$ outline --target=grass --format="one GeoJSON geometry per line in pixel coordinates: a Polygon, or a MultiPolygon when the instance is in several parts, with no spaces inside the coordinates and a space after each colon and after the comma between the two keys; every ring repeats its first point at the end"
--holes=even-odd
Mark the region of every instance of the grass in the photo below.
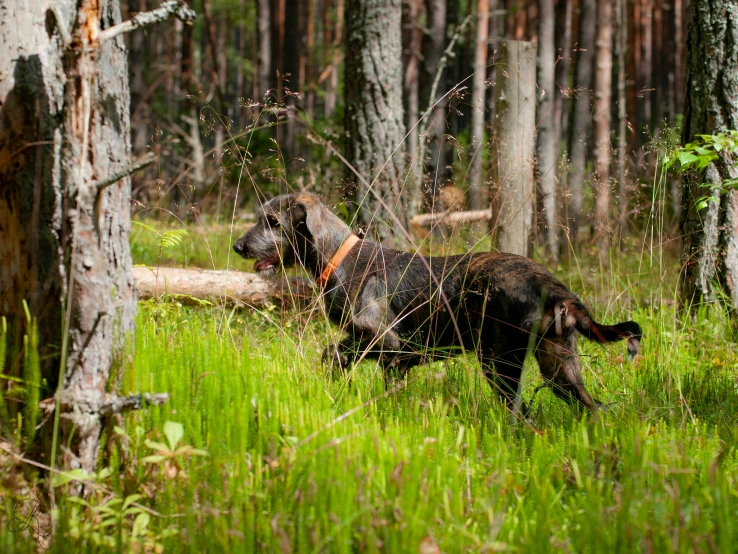
{"type": "MultiPolygon", "coordinates": [[[[533,392],[542,381],[532,363],[524,376],[524,395],[532,407],[530,421],[515,420],[494,399],[474,360],[463,357],[416,368],[406,382],[385,383],[378,369],[369,361],[359,365],[351,382],[329,378],[320,364],[320,353],[335,332],[318,317],[273,311],[239,312],[148,302],[140,304],[133,362],[121,369],[122,391],[171,392],[170,403],[132,414],[107,431],[104,462],[113,471],[98,480],[107,492],[94,493],[89,507],[67,498],[60,502],[58,537],[52,551],[293,552],[435,552],[434,545],[444,552],[729,552],[736,548],[738,522],[738,355],[732,329],[720,311],[701,312],[693,319],[678,314],[673,301],[677,268],[667,260],[661,265],[633,254],[633,244],[615,255],[613,271],[597,269],[587,256],[555,271],[587,301],[601,322],[635,318],[645,329],[642,355],[632,364],[624,363],[625,345],[598,346],[581,340],[584,378],[590,391],[610,408],[596,417],[574,413],[546,389],[533,392]],[[168,448],[165,430],[168,421],[182,423],[184,436],[168,448]],[[121,502],[139,493],[138,503],[159,513],[151,516],[121,502]],[[175,452],[184,444],[208,451],[208,457],[175,452]]],[[[208,235],[215,262],[183,241],[166,253],[172,263],[224,267],[229,235],[219,230],[208,235]]],[[[0,538],[0,551],[31,552],[37,547],[27,535],[5,533],[0,538]]],[[[149,264],[157,245],[151,242],[134,257],[149,264]]]]}

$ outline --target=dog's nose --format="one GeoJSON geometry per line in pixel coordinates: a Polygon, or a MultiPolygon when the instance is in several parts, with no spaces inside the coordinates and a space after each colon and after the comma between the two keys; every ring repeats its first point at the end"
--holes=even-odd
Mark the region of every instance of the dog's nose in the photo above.
{"type": "Polygon", "coordinates": [[[245,252],[245,248],[242,242],[240,241],[236,241],[233,246],[234,251],[240,255],[243,256],[245,252]]]}

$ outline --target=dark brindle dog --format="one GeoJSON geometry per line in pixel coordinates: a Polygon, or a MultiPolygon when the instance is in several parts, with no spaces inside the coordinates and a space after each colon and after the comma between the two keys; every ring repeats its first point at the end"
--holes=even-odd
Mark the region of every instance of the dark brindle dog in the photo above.
{"type": "Polygon", "coordinates": [[[467,350],[474,350],[491,385],[511,407],[516,396],[526,352],[534,352],[542,374],[557,396],[569,401],[575,400],[593,411],[598,405],[583,387],[576,341],[576,332],[602,344],[627,338],[630,358],[638,352],[642,331],[637,323],[630,321],[609,326],[596,323],[576,296],[542,266],[526,258],[509,254],[482,253],[430,258],[360,239],[313,194],[299,193],[277,197],[266,203],[258,223],[234,244],[235,251],[245,258],[257,258],[253,269],[263,276],[271,276],[281,268],[302,263],[318,280],[331,321],[346,327],[350,336],[325,353],[334,366],[346,367],[360,357],[378,358],[385,368],[397,367],[401,372],[432,359],[467,350]]]}

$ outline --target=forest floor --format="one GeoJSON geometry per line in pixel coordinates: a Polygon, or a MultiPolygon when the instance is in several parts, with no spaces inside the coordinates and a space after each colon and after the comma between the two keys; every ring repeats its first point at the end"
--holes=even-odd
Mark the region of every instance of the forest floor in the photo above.
{"type": "MultiPolygon", "coordinates": [[[[406,381],[386,382],[372,362],[361,363],[350,380],[327,376],[319,355],[336,333],[318,309],[298,312],[246,311],[147,301],[140,303],[134,357],[120,372],[122,392],[170,392],[170,403],[131,414],[107,432],[100,491],[85,505],[58,492],[60,537],[53,548],[60,552],[114,549],[177,552],[662,552],[733,552],[738,536],[738,349],[729,320],[718,310],[699,312],[693,319],[679,314],[676,299],[678,260],[666,250],[649,246],[659,240],[640,236],[613,252],[610,270],[598,267],[593,250],[550,269],[583,298],[599,322],[636,320],[645,328],[641,354],[629,364],[624,343],[604,347],[580,340],[585,384],[608,408],[595,416],[576,413],[545,389],[535,392],[542,379],[531,359],[524,374],[523,395],[532,408],[529,419],[515,418],[497,402],[473,358],[460,357],[414,369],[406,381]],[[137,511],[134,501],[156,513],[137,511]]],[[[163,248],[160,226],[134,228],[132,247],[135,263],[251,271],[251,263],[236,258],[229,246],[240,233],[221,226],[204,230],[208,245],[195,231],[163,248]]],[[[34,551],[34,541],[5,536],[0,551],[34,551]]]]}

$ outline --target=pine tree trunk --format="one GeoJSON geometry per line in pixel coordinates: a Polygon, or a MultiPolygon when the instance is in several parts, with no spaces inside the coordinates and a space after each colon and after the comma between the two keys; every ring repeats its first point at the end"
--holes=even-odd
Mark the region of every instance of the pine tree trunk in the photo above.
{"type": "Polygon", "coordinates": [[[418,160],[419,145],[418,140],[419,114],[420,107],[419,102],[419,82],[421,49],[423,32],[419,20],[423,4],[422,0],[405,0],[403,4],[403,26],[404,76],[405,120],[407,132],[407,148],[410,158],[411,173],[409,179],[410,184],[418,182],[418,175],[422,174],[422,167],[419,167],[418,160]]]}
{"type": "MultiPolygon", "coordinates": [[[[446,93],[448,89],[443,85],[447,81],[441,77],[439,88],[436,93],[436,98],[431,99],[429,95],[432,84],[436,76],[439,64],[446,46],[447,16],[451,19],[452,14],[448,11],[447,0],[425,0],[426,17],[428,30],[424,37],[422,44],[422,56],[423,60],[420,86],[421,90],[420,101],[421,110],[425,110],[430,103],[435,101],[446,93]]],[[[447,132],[446,127],[447,108],[445,102],[441,102],[425,117],[430,118],[430,123],[426,126],[427,132],[425,137],[419,137],[419,140],[427,142],[428,157],[424,160],[420,160],[421,168],[428,176],[429,182],[424,192],[428,202],[432,205],[433,199],[444,183],[446,160],[443,135],[447,132]]]]}
{"type": "Polygon", "coordinates": [[[371,229],[373,236],[379,240],[397,241],[400,232],[393,226],[392,211],[406,227],[404,201],[401,194],[404,147],[403,141],[405,132],[402,98],[403,81],[401,41],[401,0],[348,0],[346,15],[345,105],[346,157],[360,178],[350,168],[346,169],[346,197],[353,200],[353,209],[358,212],[358,221],[363,227],[371,229]]]}
{"type": "MultiPolygon", "coordinates": [[[[69,353],[60,389],[65,408],[62,420],[65,467],[91,471],[96,464],[102,420],[95,408],[101,404],[112,365],[120,364],[126,339],[134,332],[136,306],[128,241],[130,225],[130,179],[127,175],[102,190],[94,183],[126,168],[130,163],[130,112],[126,49],[122,36],[99,43],[99,31],[120,22],[118,0],[83,1],[81,8],[87,15],[85,23],[79,24],[76,2],[42,1],[28,3],[17,0],[13,18],[2,18],[0,25],[6,54],[0,58],[2,114],[0,118],[0,260],[0,311],[17,319],[22,312],[21,299],[28,299],[31,312],[39,318],[40,344],[48,345],[49,353],[62,350],[62,298],[67,299],[69,311],[69,353]],[[71,32],[86,50],[67,56],[62,36],[71,32]]],[[[44,378],[55,385],[60,358],[51,355],[44,368],[44,378]]]]}
{"type": "MultiPolygon", "coordinates": [[[[738,308],[738,191],[721,192],[720,188],[724,180],[737,178],[736,160],[723,153],[718,160],[709,164],[704,175],[697,175],[684,180],[681,232],[684,242],[684,277],[682,283],[682,301],[692,305],[701,301],[711,303],[727,297],[732,308],[738,308]],[[696,198],[705,195],[705,189],[698,186],[703,182],[714,185],[713,193],[719,196],[719,202],[710,201],[705,209],[696,211],[696,198]]],[[[715,0],[691,1],[687,41],[687,79],[682,138],[685,144],[693,140],[697,134],[710,134],[738,129],[738,43],[735,39],[735,31],[738,26],[738,6],[734,3],[728,3],[715,0]]]]}
{"type": "Polygon", "coordinates": [[[613,17],[612,0],[598,0],[598,13],[596,53],[595,95],[594,118],[594,169],[593,180],[595,201],[594,212],[594,231],[601,264],[607,266],[611,232],[609,215],[610,195],[610,174],[609,170],[611,154],[611,120],[612,58],[612,23],[613,17]]]}
{"type": "Polygon", "coordinates": [[[271,7],[270,0],[257,0],[257,29],[258,51],[257,82],[256,88],[258,92],[256,100],[260,101],[267,90],[271,88],[272,68],[271,43],[270,27],[271,7]]]}
{"type": "Polygon", "coordinates": [[[568,113],[567,108],[569,103],[565,101],[565,97],[560,91],[567,91],[570,87],[571,46],[572,38],[572,8],[573,0],[556,0],[556,30],[555,34],[556,52],[555,82],[556,94],[554,109],[554,124],[556,128],[555,134],[557,138],[556,152],[557,164],[561,157],[561,137],[568,137],[568,113]]]}
{"type": "Polygon", "coordinates": [[[485,116],[485,100],[486,92],[489,7],[489,0],[477,0],[477,17],[475,50],[472,85],[471,128],[471,160],[468,177],[468,196],[469,210],[481,210],[484,196],[483,189],[482,170],[485,146],[484,130],[485,116]]]}
{"type": "Polygon", "coordinates": [[[535,84],[536,47],[526,41],[500,41],[499,65],[508,69],[504,72],[499,71],[495,91],[495,121],[492,144],[492,178],[497,187],[498,209],[497,229],[499,250],[524,256],[530,256],[534,198],[535,115],[536,111],[535,84]]]}
{"type": "Polygon", "coordinates": [[[572,111],[572,122],[570,127],[569,148],[570,171],[568,181],[569,188],[568,223],[571,244],[576,243],[579,228],[581,223],[587,144],[590,131],[591,119],[591,99],[593,60],[595,48],[596,13],[596,0],[581,0],[580,5],[579,34],[577,58],[574,79],[574,88],[577,92],[572,111]]]}
{"type": "Polygon", "coordinates": [[[538,127],[536,177],[542,199],[543,214],[543,223],[545,227],[545,241],[547,250],[553,260],[558,260],[558,245],[556,229],[556,165],[558,137],[556,133],[554,102],[557,93],[555,89],[554,16],[554,0],[539,0],[537,75],[538,88],[537,93],[538,102],[536,119],[538,127]]]}
{"type": "Polygon", "coordinates": [[[622,242],[626,229],[626,222],[629,192],[627,187],[626,178],[627,138],[627,109],[626,86],[626,57],[628,33],[627,14],[627,0],[615,0],[615,5],[617,64],[617,92],[618,126],[617,134],[618,142],[617,154],[618,172],[618,241],[622,242]]]}

